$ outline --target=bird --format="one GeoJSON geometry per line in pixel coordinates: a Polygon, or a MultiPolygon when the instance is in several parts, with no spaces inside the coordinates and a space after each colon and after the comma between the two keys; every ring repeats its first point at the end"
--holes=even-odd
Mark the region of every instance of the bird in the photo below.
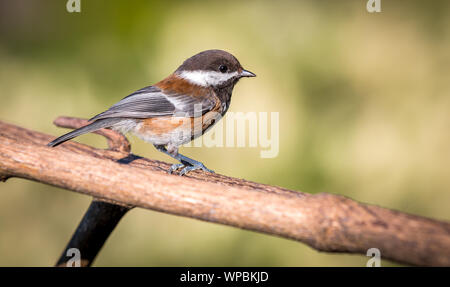
{"type": "Polygon", "coordinates": [[[223,50],[214,49],[201,52],[187,59],[170,75],[157,83],[138,90],[125,97],[105,111],[96,115],[89,120],[89,124],[61,136],[47,144],[50,147],[54,147],[83,134],[90,133],[104,128],[108,128],[124,134],[131,133],[146,142],[153,144],[155,148],[178,161],[169,168],[168,173],[173,173],[179,170],[178,174],[182,176],[194,170],[202,170],[206,172],[214,173],[213,170],[207,168],[202,162],[194,160],[179,153],[179,147],[202,135],[224,116],[230,105],[234,85],[243,77],[255,77],[255,74],[243,68],[237,58],[230,53],[223,50]]]}

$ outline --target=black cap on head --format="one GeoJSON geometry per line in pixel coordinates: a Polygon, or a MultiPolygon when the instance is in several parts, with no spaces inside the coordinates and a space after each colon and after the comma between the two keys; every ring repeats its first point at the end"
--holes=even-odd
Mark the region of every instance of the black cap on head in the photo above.
{"type": "Polygon", "coordinates": [[[243,69],[238,60],[231,54],[225,51],[221,50],[206,50],[195,55],[191,57],[184,61],[182,65],[176,70],[177,72],[186,71],[215,71],[224,73],[237,72],[243,69]]]}

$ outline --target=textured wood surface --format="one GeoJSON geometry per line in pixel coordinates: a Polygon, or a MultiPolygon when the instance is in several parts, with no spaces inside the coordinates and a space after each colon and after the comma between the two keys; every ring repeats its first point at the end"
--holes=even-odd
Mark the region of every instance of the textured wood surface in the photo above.
{"type": "MultiPolygon", "coordinates": [[[[45,183],[125,205],[140,207],[261,232],[303,242],[320,251],[355,253],[365,254],[369,248],[379,248],[382,258],[413,265],[450,265],[450,223],[421,217],[358,202],[342,196],[326,193],[310,194],[262,184],[216,174],[208,174],[201,171],[195,171],[183,177],[165,173],[171,164],[139,157],[128,153],[127,142],[123,137],[105,134],[110,139],[113,150],[98,149],[71,141],[52,149],[45,145],[55,137],[0,121],[0,179],[5,180],[9,177],[18,177],[45,183]]],[[[74,125],[69,118],[68,126],[74,125]]]]}

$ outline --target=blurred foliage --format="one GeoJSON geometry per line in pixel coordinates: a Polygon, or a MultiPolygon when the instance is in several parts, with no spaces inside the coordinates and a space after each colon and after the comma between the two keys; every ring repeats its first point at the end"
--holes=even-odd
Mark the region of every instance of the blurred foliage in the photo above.
{"type": "MultiPolygon", "coordinates": [[[[450,52],[450,10],[448,1],[382,1],[382,13],[369,14],[365,9],[366,1],[136,1],[81,1],[82,13],[66,13],[64,1],[0,0],[0,119],[57,136],[65,132],[51,124],[58,115],[91,117],[131,92],[162,79],[169,74],[186,58],[202,50],[218,48],[230,51],[239,58],[243,66],[256,73],[259,77],[241,81],[235,89],[230,111],[280,111],[280,154],[274,159],[261,159],[256,148],[184,148],[184,152],[220,173],[312,193],[323,192],[337,193],[362,201],[425,216],[450,220],[450,178],[448,174],[450,160],[450,52]]],[[[125,217],[106,244],[96,262],[97,266],[130,265],[157,266],[250,266],[364,266],[368,258],[363,256],[320,253],[300,243],[237,229],[145,210],[134,210],[125,217]]],[[[19,179],[0,184],[0,266],[53,265],[91,200],[86,196],[19,179]]],[[[151,158],[170,161],[150,145],[131,138],[134,153],[151,158]]],[[[87,134],[78,141],[102,147],[106,146],[103,138],[87,134]]]]}

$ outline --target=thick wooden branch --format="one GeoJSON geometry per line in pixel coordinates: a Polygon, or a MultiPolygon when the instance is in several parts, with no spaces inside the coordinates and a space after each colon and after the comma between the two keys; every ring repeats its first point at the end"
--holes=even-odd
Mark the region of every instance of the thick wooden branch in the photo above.
{"type": "Polygon", "coordinates": [[[363,204],[342,196],[324,193],[314,195],[256,183],[217,174],[209,174],[199,171],[195,171],[183,177],[165,173],[170,164],[139,157],[128,153],[126,148],[111,150],[98,149],[71,141],[51,149],[45,145],[55,137],[0,122],[0,178],[5,180],[9,177],[18,177],[41,182],[130,206],[140,207],[261,232],[300,241],[320,251],[358,253],[365,254],[369,248],[378,248],[383,258],[414,265],[450,265],[450,223],[407,214],[371,205],[363,204]]]}

